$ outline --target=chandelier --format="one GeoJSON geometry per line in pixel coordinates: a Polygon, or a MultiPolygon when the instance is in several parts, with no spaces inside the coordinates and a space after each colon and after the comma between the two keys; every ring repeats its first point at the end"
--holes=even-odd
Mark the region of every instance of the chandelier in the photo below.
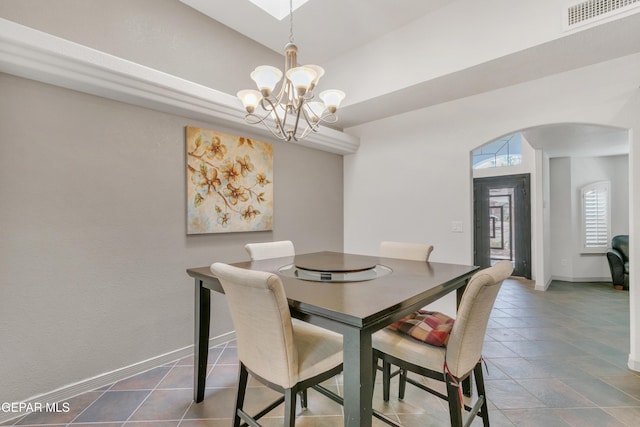
{"type": "Polygon", "coordinates": [[[246,122],[253,125],[261,123],[277,138],[287,141],[297,141],[306,137],[311,131],[316,132],[321,123],[335,123],[337,119],[336,112],[341,102],[345,96],[344,92],[337,90],[326,90],[319,93],[320,102],[315,97],[314,90],[319,80],[324,74],[324,69],[316,65],[297,66],[297,48],[293,39],[293,13],[292,0],[290,0],[290,33],[289,42],[285,47],[285,56],[284,79],[279,91],[275,91],[277,85],[283,77],[283,71],[273,66],[263,65],[256,67],[250,76],[257,86],[258,90],[242,90],[237,93],[247,113],[244,118],[246,122]]]}

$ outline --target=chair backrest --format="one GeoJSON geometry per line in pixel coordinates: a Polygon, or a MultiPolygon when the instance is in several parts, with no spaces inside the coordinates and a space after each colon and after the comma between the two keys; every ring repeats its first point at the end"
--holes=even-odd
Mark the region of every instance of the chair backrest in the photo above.
{"type": "Polygon", "coordinates": [[[245,245],[245,248],[253,261],[271,258],[275,258],[291,256],[295,256],[295,250],[292,241],[280,241],[260,243],[250,243],[245,245]]]}
{"type": "Polygon", "coordinates": [[[293,328],[287,300],[282,282],[278,276],[270,273],[243,269],[221,263],[213,263],[210,270],[221,283],[227,299],[236,333],[239,360],[245,365],[247,369],[270,382],[285,388],[289,388],[298,382],[298,354],[294,343],[293,328]]]}
{"type": "Polygon", "coordinates": [[[446,361],[448,368],[453,375],[457,377],[463,376],[472,370],[480,359],[488,321],[496,298],[503,281],[511,275],[514,266],[508,261],[500,261],[493,266],[482,270],[474,274],[467,284],[457,311],[456,319],[449,338],[446,353],[446,361]]]}
{"type": "Polygon", "coordinates": [[[433,250],[433,245],[416,243],[397,242],[387,241],[381,241],[379,252],[380,257],[403,259],[421,261],[428,261],[431,253],[433,250]]]}
{"type": "Polygon", "coordinates": [[[624,262],[628,261],[629,257],[629,235],[617,235],[612,238],[612,243],[611,245],[613,249],[615,249],[622,254],[624,262]]]}

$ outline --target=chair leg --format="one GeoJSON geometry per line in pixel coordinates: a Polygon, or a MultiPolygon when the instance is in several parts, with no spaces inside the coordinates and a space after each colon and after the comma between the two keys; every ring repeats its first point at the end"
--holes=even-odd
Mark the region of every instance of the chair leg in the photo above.
{"type": "Polygon", "coordinates": [[[301,404],[301,408],[306,409],[308,406],[307,389],[305,389],[299,392],[301,404]]]}
{"type": "Polygon", "coordinates": [[[374,385],[375,383],[375,382],[377,374],[379,359],[377,356],[376,352],[374,350],[372,365],[372,377],[374,385]]]}
{"type": "Polygon", "coordinates": [[[445,375],[446,379],[446,383],[448,402],[450,415],[451,427],[463,427],[463,420],[462,407],[460,399],[459,389],[459,385],[451,382],[451,378],[447,375],[445,375]]]}
{"type": "Polygon", "coordinates": [[[235,406],[234,411],[234,427],[240,427],[242,420],[238,414],[238,409],[242,410],[245,396],[248,379],[248,372],[245,366],[241,362],[239,372],[238,387],[235,406]]]}
{"type": "Polygon", "coordinates": [[[293,391],[293,389],[288,389],[284,391],[285,397],[284,427],[295,427],[296,403],[296,392],[293,391]]]}
{"type": "Polygon", "coordinates": [[[400,369],[399,378],[399,390],[398,395],[400,400],[404,399],[407,381],[407,378],[408,372],[406,369],[402,368],[400,369]]]}
{"type": "Polygon", "coordinates": [[[474,375],[476,383],[476,387],[478,395],[478,399],[481,395],[484,399],[484,401],[480,409],[484,427],[490,427],[486,392],[484,384],[484,380],[482,368],[482,361],[479,361],[474,370],[474,375]]]}
{"type": "Polygon", "coordinates": [[[383,359],[383,400],[386,402],[388,402],[390,398],[390,386],[391,374],[390,376],[391,370],[391,364],[387,361],[383,359]]]}

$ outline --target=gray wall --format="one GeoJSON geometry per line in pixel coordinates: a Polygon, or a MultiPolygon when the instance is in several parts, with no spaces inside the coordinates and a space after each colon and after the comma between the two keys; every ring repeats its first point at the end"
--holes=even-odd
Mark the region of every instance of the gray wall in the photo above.
{"type": "MultiPolygon", "coordinates": [[[[213,261],[229,262],[248,259],[243,247],[246,242],[292,239],[299,253],[319,249],[341,250],[343,237],[342,156],[274,141],[274,232],[186,236],[185,206],[184,125],[194,125],[234,133],[213,123],[198,123],[177,117],[10,76],[0,73],[0,230],[0,379],[0,401],[16,401],[190,345],[193,340],[193,283],[184,271],[188,267],[209,265],[213,261]]],[[[223,298],[216,298],[212,311],[221,322],[213,325],[212,337],[232,330],[223,298]]]]}
{"type": "MultiPolygon", "coordinates": [[[[249,259],[242,246],[250,241],[293,240],[298,252],[343,249],[343,161],[341,156],[258,137],[249,129],[242,135],[274,143],[274,230],[270,232],[186,236],[184,126],[191,125],[239,134],[216,123],[198,122],[0,73],[0,343],[0,402],[18,401],[192,345],[193,341],[193,283],[184,270],[189,267],[249,259]]],[[[168,71],[180,72],[184,76],[219,89],[218,82],[234,86],[233,75],[248,79],[249,60],[261,63],[272,55],[226,28],[215,24],[174,0],[98,1],[6,1],[0,2],[0,15],[168,71]],[[247,56],[260,51],[255,58],[232,56],[236,50],[247,56]],[[205,41],[198,45],[188,43],[202,35],[205,41]],[[185,35],[172,27],[174,19],[176,28],[191,28],[185,35]]],[[[212,338],[233,330],[223,296],[214,297],[212,338]]]]}

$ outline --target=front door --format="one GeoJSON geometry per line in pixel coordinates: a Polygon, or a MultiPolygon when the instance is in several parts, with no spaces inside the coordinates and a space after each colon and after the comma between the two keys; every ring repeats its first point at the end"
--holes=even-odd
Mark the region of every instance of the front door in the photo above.
{"type": "Polygon", "coordinates": [[[501,260],[509,260],[514,266],[513,275],[531,278],[531,241],[530,196],[530,174],[525,174],[474,179],[474,263],[483,268],[488,267],[501,260]]]}

